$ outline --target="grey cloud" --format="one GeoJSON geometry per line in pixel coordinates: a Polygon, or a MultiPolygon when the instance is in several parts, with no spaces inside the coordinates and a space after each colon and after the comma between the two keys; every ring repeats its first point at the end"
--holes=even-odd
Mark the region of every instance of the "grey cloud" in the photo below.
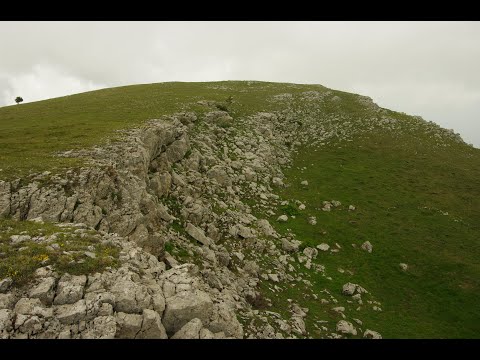
{"type": "Polygon", "coordinates": [[[465,139],[480,147],[480,73],[477,69],[480,62],[480,23],[470,22],[18,22],[1,22],[0,27],[0,50],[0,105],[12,105],[14,96],[21,95],[26,102],[104,87],[167,81],[255,80],[321,84],[331,88],[362,93],[370,96],[382,106],[418,115],[460,132],[465,139]]]}

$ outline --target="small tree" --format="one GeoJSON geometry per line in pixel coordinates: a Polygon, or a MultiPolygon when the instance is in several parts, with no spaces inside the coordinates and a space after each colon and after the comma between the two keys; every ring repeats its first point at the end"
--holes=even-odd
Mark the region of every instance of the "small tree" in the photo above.
{"type": "Polygon", "coordinates": [[[22,102],[23,102],[23,98],[21,97],[16,97],[15,102],[18,104],[22,102]]]}

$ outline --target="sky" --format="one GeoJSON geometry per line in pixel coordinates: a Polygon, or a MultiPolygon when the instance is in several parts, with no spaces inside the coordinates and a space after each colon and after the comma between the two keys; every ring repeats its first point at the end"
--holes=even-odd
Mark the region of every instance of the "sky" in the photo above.
{"type": "Polygon", "coordinates": [[[20,96],[27,102],[35,101],[108,87],[169,81],[196,81],[251,80],[313,84],[320,84],[330,88],[370,96],[379,106],[419,116],[459,133],[466,142],[480,148],[480,22],[8,22],[0,22],[0,106],[13,105],[15,97],[20,96]]]}

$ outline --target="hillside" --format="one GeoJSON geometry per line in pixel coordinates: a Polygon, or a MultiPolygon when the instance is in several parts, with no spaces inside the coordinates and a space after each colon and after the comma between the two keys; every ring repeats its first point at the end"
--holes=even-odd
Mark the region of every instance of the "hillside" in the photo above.
{"type": "Polygon", "coordinates": [[[166,83],[113,88],[32,103],[0,108],[0,232],[0,338],[97,337],[143,338],[157,337],[334,338],[345,337],[422,338],[480,338],[480,310],[477,305],[480,292],[480,151],[464,143],[458,135],[420,118],[380,108],[367,97],[310,85],[231,81],[211,83],[166,83]]]}

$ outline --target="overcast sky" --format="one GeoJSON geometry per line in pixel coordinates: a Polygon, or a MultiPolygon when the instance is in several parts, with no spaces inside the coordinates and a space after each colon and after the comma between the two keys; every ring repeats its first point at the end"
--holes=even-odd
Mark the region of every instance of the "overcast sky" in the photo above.
{"type": "Polygon", "coordinates": [[[359,93],[372,97],[380,106],[422,117],[459,132],[466,141],[480,148],[480,22],[0,22],[0,106],[14,104],[14,98],[19,95],[27,102],[108,87],[142,83],[178,81],[254,80],[320,84],[330,88],[359,93]]]}

